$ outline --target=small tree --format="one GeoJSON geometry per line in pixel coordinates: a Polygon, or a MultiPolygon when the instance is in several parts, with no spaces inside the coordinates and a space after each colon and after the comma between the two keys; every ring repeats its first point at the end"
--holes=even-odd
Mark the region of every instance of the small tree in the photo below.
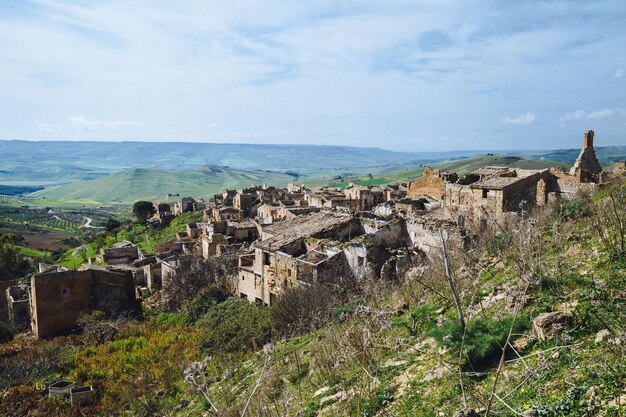
{"type": "Polygon", "coordinates": [[[111,232],[120,227],[121,225],[121,223],[117,220],[113,218],[109,218],[106,223],[105,226],[107,232],[111,232]]]}
{"type": "Polygon", "coordinates": [[[152,202],[146,201],[137,201],[133,206],[133,213],[136,218],[138,223],[144,224],[155,212],[155,209],[152,202]]]}
{"type": "Polygon", "coordinates": [[[18,248],[8,244],[4,244],[0,243],[0,281],[18,278],[27,273],[29,269],[29,263],[21,254],[18,248]]]}

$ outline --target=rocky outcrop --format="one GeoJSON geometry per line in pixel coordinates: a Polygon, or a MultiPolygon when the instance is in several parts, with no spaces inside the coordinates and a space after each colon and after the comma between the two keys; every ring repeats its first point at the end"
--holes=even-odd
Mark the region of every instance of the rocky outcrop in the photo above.
{"type": "Polygon", "coordinates": [[[549,340],[553,339],[562,333],[567,328],[571,321],[571,316],[567,313],[560,311],[542,313],[533,320],[533,334],[540,340],[549,340]]]}

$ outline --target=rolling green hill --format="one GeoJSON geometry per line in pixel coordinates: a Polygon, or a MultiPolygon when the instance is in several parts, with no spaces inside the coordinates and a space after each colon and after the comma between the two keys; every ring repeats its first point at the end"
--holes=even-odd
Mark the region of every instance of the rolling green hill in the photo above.
{"type": "Polygon", "coordinates": [[[261,184],[284,185],[294,178],[290,176],[278,173],[261,171],[247,171],[221,167],[204,167],[196,170],[178,171],[138,168],[107,175],[93,180],[81,181],[63,185],[50,187],[30,194],[30,198],[89,204],[98,203],[131,203],[141,199],[166,201],[168,194],[177,194],[181,196],[208,197],[225,188],[240,188],[249,186],[253,183],[261,184]]]}
{"type": "Polygon", "coordinates": [[[296,172],[302,175],[323,176],[326,172],[347,171],[361,172],[369,169],[380,170],[390,165],[403,165],[423,158],[416,154],[397,152],[374,148],[338,146],[196,143],[172,142],[136,142],[38,141],[0,140],[0,184],[19,186],[47,186],[94,179],[113,173],[135,168],[159,169],[185,171],[196,169],[203,166],[222,166],[242,170],[270,170],[276,172],[296,172]]]}

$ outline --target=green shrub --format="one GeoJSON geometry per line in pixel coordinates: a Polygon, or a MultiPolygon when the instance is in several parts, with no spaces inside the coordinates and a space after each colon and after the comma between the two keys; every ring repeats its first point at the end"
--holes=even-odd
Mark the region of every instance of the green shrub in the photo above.
{"type": "Polygon", "coordinates": [[[254,350],[259,348],[270,339],[271,330],[270,309],[250,303],[244,300],[231,298],[210,308],[197,324],[202,331],[200,338],[200,348],[209,352],[223,351],[254,350]]]}
{"type": "Polygon", "coordinates": [[[392,325],[406,328],[409,332],[409,334],[413,336],[417,334],[417,330],[421,327],[427,327],[433,324],[435,320],[434,312],[438,309],[436,306],[429,304],[424,304],[412,309],[406,314],[402,316],[392,318],[392,325]]]}
{"type": "Polygon", "coordinates": [[[354,310],[352,306],[348,304],[343,304],[337,307],[335,307],[332,311],[332,318],[334,322],[339,322],[343,321],[349,316],[353,313],[354,310]]]}
{"type": "Polygon", "coordinates": [[[191,300],[187,302],[184,309],[190,320],[194,322],[198,320],[213,306],[225,301],[229,298],[229,292],[219,285],[209,285],[209,286],[202,288],[191,300]]]}
{"type": "MultiPolygon", "coordinates": [[[[426,333],[435,338],[439,344],[449,348],[455,356],[459,356],[463,344],[463,350],[462,355],[465,359],[465,365],[470,365],[474,367],[483,367],[489,365],[500,356],[501,348],[505,342],[512,324],[512,318],[508,317],[502,320],[487,320],[481,317],[476,317],[468,321],[464,343],[462,344],[463,332],[458,318],[448,319],[442,327],[433,327],[426,333]]],[[[513,325],[513,333],[520,333],[525,327],[519,317],[513,325]]]]}
{"type": "Polygon", "coordinates": [[[569,201],[565,201],[559,202],[552,212],[550,217],[554,220],[557,219],[565,221],[579,218],[587,216],[591,214],[591,211],[587,200],[579,197],[569,201]]]}
{"type": "Polygon", "coordinates": [[[165,327],[182,326],[188,324],[188,319],[184,314],[178,313],[160,312],[156,312],[151,319],[151,323],[156,325],[165,327]]]}
{"type": "Polygon", "coordinates": [[[504,232],[497,232],[486,244],[486,249],[489,255],[493,256],[500,255],[507,248],[511,241],[513,237],[509,234],[504,232]]]}

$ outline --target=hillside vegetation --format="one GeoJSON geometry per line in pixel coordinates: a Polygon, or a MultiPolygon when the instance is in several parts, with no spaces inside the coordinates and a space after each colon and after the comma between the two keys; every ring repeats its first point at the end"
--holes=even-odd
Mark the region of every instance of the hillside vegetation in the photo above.
{"type": "Polygon", "coordinates": [[[511,225],[503,224],[481,234],[470,248],[448,246],[452,281],[447,280],[441,257],[435,256],[397,282],[368,281],[355,288],[319,286],[290,290],[273,308],[262,307],[223,295],[219,281],[209,283],[174,312],[145,311],[144,318],[107,322],[96,314],[81,320],[82,334],[44,341],[21,336],[0,347],[0,415],[27,415],[239,416],[527,416],[548,417],[623,416],[626,409],[626,233],[626,184],[620,184],[593,196],[584,196],[545,211],[524,215],[511,225]],[[67,402],[46,398],[40,387],[54,378],[66,378],[95,386],[98,401],[91,407],[71,407],[67,402]],[[551,311],[564,319],[555,326],[533,330],[533,321],[551,311]],[[461,317],[452,299],[450,281],[459,295],[461,317]]]}

